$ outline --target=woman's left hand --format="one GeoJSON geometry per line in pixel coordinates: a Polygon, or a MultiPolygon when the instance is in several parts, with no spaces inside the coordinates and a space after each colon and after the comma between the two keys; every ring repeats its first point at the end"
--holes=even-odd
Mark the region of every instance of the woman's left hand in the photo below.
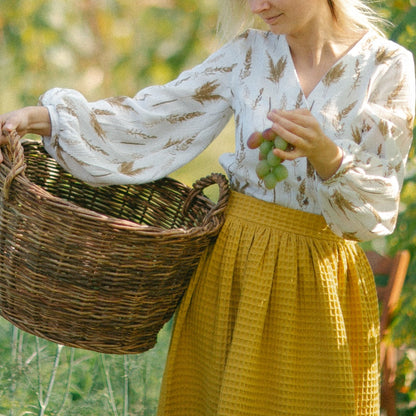
{"type": "Polygon", "coordinates": [[[290,150],[283,151],[279,149],[274,150],[275,154],[282,159],[287,160],[292,160],[302,157],[306,157],[315,169],[319,176],[324,180],[330,178],[338,169],[342,161],[343,153],[341,149],[330,139],[323,132],[319,123],[308,109],[296,109],[291,111],[277,110],[272,110],[268,115],[269,120],[273,121],[272,130],[290,144],[290,150]]]}

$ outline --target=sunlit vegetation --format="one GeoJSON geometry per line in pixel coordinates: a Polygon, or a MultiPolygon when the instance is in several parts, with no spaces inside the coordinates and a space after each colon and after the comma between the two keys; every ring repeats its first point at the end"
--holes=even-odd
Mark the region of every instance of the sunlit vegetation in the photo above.
{"type": "MultiPolygon", "coordinates": [[[[7,112],[24,105],[33,105],[45,90],[56,86],[80,89],[90,100],[119,95],[133,95],[140,89],[150,84],[167,82],[184,70],[198,63],[219,46],[215,31],[218,2],[214,0],[52,0],[2,0],[0,16],[0,69],[1,89],[0,112],[7,112]]],[[[0,319],[0,416],[42,415],[67,416],[103,416],[154,415],[170,336],[170,324],[161,332],[157,346],[149,352],[133,356],[113,356],[59,346],[27,334],[13,327],[5,319],[0,319]]],[[[402,200],[402,208],[397,229],[393,236],[367,244],[378,250],[392,253],[400,248],[408,248],[412,254],[412,261],[403,294],[402,305],[392,325],[391,339],[401,350],[398,381],[400,415],[413,415],[416,407],[416,296],[416,167],[412,150],[402,200]]],[[[390,37],[416,53],[416,2],[412,0],[389,0],[378,3],[383,15],[395,24],[387,29],[390,37]]],[[[202,155],[173,175],[188,184],[214,171],[222,171],[217,160],[220,153],[233,150],[233,126],[231,122],[222,135],[202,155]]]]}

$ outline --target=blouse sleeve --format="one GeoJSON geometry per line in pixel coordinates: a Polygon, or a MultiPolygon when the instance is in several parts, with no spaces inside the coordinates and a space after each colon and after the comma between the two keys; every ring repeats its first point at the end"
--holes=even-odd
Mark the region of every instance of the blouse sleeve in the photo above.
{"type": "Polygon", "coordinates": [[[149,87],[141,91],[134,97],[116,97],[89,103],[81,93],[74,90],[56,88],[48,91],[40,98],[40,104],[48,108],[52,125],[52,136],[43,138],[45,148],[64,168],[75,176],[93,185],[145,183],[165,176],[187,163],[204,150],[226,125],[232,114],[230,101],[233,72],[236,63],[235,40],[209,57],[206,61],[192,69],[183,73],[175,80],[165,85],[149,87]]]}
{"type": "Polygon", "coordinates": [[[412,55],[406,51],[401,53],[372,80],[368,87],[368,97],[362,109],[363,118],[361,126],[352,126],[350,137],[339,143],[344,152],[344,158],[340,168],[334,176],[318,185],[318,195],[324,216],[333,231],[343,237],[360,241],[369,240],[392,233],[396,224],[399,206],[400,193],[404,178],[406,163],[413,136],[413,127],[415,108],[415,87],[414,64],[412,55]]]}

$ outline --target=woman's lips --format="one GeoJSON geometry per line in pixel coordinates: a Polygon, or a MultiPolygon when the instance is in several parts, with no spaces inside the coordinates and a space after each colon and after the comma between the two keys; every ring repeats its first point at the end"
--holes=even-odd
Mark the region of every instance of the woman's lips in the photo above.
{"type": "Polygon", "coordinates": [[[280,14],[269,17],[263,17],[263,19],[268,25],[272,25],[276,23],[283,14],[284,13],[280,13],[280,14]]]}

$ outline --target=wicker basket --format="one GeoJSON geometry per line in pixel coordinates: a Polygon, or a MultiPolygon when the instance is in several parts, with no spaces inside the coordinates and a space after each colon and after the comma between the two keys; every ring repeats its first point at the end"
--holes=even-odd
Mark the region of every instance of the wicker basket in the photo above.
{"type": "Polygon", "coordinates": [[[104,353],[127,354],[144,352],[154,346],[160,329],[172,317],[203,251],[219,232],[228,198],[229,191],[227,179],[222,174],[213,174],[196,182],[192,188],[170,178],[165,178],[145,185],[92,187],[78,180],[66,172],[45,152],[41,143],[33,140],[19,141],[18,135],[12,135],[8,146],[3,150],[4,162],[0,167],[0,181],[3,187],[0,204],[0,312],[3,317],[22,330],[57,343],[104,353]],[[219,201],[215,205],[203,193],[204,188],[214,184],[219,186],[219,201]]]}

